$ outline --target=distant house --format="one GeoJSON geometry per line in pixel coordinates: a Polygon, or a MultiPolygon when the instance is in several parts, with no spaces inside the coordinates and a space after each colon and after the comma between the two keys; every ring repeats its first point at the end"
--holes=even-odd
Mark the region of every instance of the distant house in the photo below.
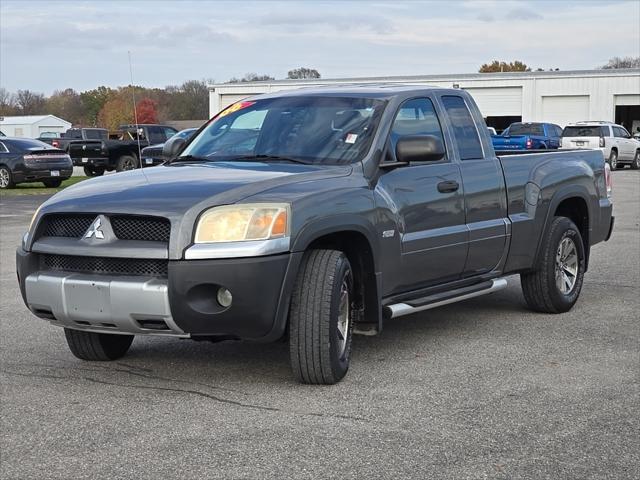
{"type": "Polygon", "coordinates": [[[0,129],[6,136],[13,137],[37,138],[45,132],[54,132],[58,134],[63,132],[72,127],[72,123],[69,122],[53,115],[31,115],[27,116],[0,116],[0,129]]]}

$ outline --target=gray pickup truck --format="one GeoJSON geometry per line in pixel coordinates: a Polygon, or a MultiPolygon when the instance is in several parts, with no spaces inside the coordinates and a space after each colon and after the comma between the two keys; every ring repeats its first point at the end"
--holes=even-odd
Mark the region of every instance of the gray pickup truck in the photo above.
{"type": "Polygon", "coordinates": [[[63,328],[72,354],[84,360],[113,360],[125,355],[135,335],[160,335],[213,341],[237,339],[265,342],[288,339],[293,373],[300,382],[332,384],[344,377],[350,363],[352,334],[378,334],[385,320],[493,292],[506,286],[506,275],[519,274],[526,303],[536,311],[552,313],[568,312],[579,297],[592,246],[609,238],[613,227],[610,174],[601,151],[580,150],[496,156],[484,121],[472,98],[464,90],[382,85],[308,89],[257,96],[235,104],[218,114],[191,140],[176,138],[165,144],[165,157],[173,159],[163,166],[89,180],[56,194],[38,209],[17,253],[17,271],[24,302],[35,315],[63,328]]]}

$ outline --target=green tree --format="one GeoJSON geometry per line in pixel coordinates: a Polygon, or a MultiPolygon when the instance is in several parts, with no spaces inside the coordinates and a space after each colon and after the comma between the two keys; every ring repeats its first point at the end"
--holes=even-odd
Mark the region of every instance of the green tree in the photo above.
{"type": "Polygon", "coordinates": [[[494,60],[490,63],[484,64],[479,68],[479,73],[509,72],[519,72],[532,71],[525,63],[517,60],[508,63],[503,61],[494,60]]]}
{"type": "Polygon", "coordinates": [[[86,91],[80,93],[80,97],[82,102],[85,113],[84,114],[87,124],[91,126],[97,126],[99,112],[100,112],[107,101],[115,96],[116,90],[104,86],[100,86],[95,89],[86,91]]]}
{"type": "Polygon", "coordinates": [[[303,67],[299,67],[301,68],[296,68],[289,71],[288,70],[287,79],[317,79],[321,78],[320,73],[315,69],[303,67]]]}

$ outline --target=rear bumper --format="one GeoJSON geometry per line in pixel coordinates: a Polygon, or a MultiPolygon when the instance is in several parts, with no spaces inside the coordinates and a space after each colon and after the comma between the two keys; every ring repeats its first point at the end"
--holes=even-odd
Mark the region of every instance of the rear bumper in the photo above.
{"type": "Polygon", "coordinates": [[[45,169],[40,168],[36,169],[28,168],[24,168],[19,171],[14,171],[13,174],[14,181],[17,183],[26,182],[34,182],[52,178],[64,180],[72,176],[73,168],[65,167],[57,167],[53,166],[53,167],[45,169]],[[60,174],[56,176],[50,175],[52,171],[56,171],[60,174]]]}
{"type": "Polygon", "coordinates": [[[41,271],[38,254],[19,249],[16,253],[17,271],[24,302],[35,315],[48,320],[53,324],[81,330],[132,334],[219,337],[226,337],[268,342],[281,338],[286,328],[290,297],[302,253],[297,253],[238,259],[196,260],[168,261],[168,279],[51,271],[41,271]],[[217,292],[222,286],[232,293],[232,304],[226,309],[217,302],[217,292]]]}
{"type": "Polygon", "coordinates": [[[108,166],[109,161],[109,157],[83,157],[81,158],[72,158],[73,164],[75,166],[79,166],[83,167],[85,166],[104,167],[108,166]]]}

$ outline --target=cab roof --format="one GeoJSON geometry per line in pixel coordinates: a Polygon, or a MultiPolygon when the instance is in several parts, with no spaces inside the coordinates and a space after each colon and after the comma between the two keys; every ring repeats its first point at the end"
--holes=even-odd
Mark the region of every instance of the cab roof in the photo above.
{"type": "Polygon", "coordinates": [[[432,86],[389,84],[381,83],[383,84],[366,84],[356,85],[352,84],[336,85],[313,87],[305,87],[297,89],[280,91],[252,96],[251,99],[264,99],[285,97],[308,96],[348,96],[377,99],[387,99],[398,96],[405,96],[412,93],[421,94],[429,93],[433,91],[454,93],[459,94],[464,91],[460,89],[454,89],[432,86]]]}

